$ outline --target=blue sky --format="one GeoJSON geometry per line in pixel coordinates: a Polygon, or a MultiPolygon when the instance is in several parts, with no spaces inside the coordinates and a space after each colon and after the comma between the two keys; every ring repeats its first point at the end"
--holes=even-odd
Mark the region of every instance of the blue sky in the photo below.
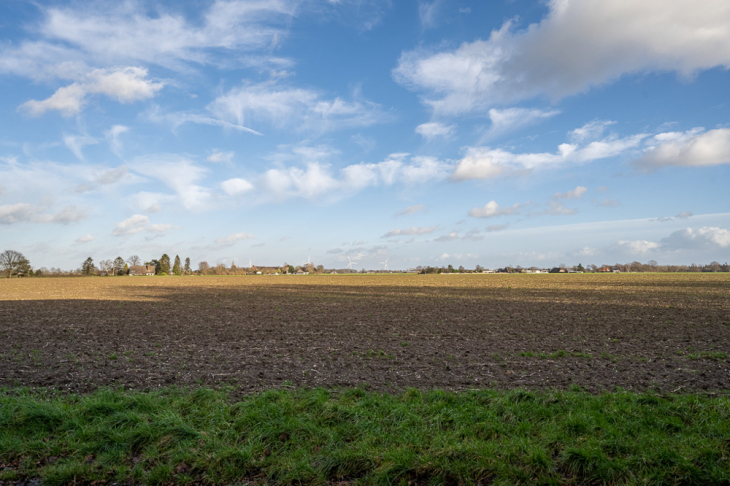
{"type": "Polygon", "coordinates": [[[730,248],[730,71],[730,4],[725,0],[705,0],[701,9],[691,0],[416,1],[316,0],[231,1],[205,2],[3,2],[0,15],[0,247],[22,251],[36,267],[77,268],[88,255],[97,260],[137,254],[147,261],[164,253],[215,263],[301,264],[309,258],[328,267],[343,267],[350,257],[361,268],[377,268],[387,258],[392,269],[425,265],[540,266],[657,260],[661,263],[725,262],[730,248]]]}

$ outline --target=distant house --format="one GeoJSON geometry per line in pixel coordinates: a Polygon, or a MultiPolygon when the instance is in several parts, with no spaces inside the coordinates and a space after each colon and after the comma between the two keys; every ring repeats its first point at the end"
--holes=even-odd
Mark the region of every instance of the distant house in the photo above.
{"type": "Polygon", "coordinates": [[[555,267],[548,272],[551,273],[568,273],[568,270],[565,268],[561,268],[555,267]]]}
{"type": "Polygon", "coordinates": [[[138,265],[129,268],[129,276],[155,276],[155,265],[146,265],[144,266],[138,265]]]}
{"type": "Polygon", "coordinates": [[[612,268],[607,265],[605,265],[601,267],[596,271],[603,273],[609,273],[613,272],[612,268]]]}

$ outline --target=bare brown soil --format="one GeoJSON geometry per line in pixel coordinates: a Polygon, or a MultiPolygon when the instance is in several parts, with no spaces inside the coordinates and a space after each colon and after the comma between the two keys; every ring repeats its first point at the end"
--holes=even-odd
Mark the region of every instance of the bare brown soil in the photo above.
{"type": "Polygon", "coordinates": [[[378,390],[401,390],[406,387],[456,389],[484,388],[565,388],[575,385],[591,391],[616,389],[711,392],[730,389],[730,274],[614,274],[610,275],[453,275],[168,277],[126,277],[58,279],[0,279],[0,386],[48,387],[83,392],[103,386],[122,386],[143,389],[174,385],[234,385],[242,392],[285,386],[330,387],[368,386],[378,390]]]}

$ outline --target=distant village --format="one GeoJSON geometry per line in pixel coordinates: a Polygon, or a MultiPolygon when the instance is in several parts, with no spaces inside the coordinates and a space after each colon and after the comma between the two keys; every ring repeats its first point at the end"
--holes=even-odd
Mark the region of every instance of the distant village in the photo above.
{"type": "Polygon", "coordinates": [[[548,274],[662,272],[730,272],[730,264],[714,262],[704,265],[661,265],[652,260],[646,263],[635,261],[630,263],[609,265],[579,264],[572,266],[562,264],[556,267],[536,267],[508,266],[490,269],[477,265],[473,268],[468,269],[463,266],[419,266],[405,270],[390,270],[387,265],[387,260],[381,263],[382,269],[355,269],[357,262],[350,260],[346,268],[326,268],[322,265],[316,265],[309,260],[296,266],[288,263],[280,265],[257,265],[250,261],[247,266],[237,266],[234,262],[227,266],[222,263],[211,265],[204,261],[199,262],[196,269],[192,267],[190,258],[181,259],[177,254],[173,259],[165,253],[158,259],[143,261],[138,255],[133,255],[126,260],[121,257],[94,262],[92,256],[83,261],[80,267],[71,271],[53,267],[33,268],[30,262],[22,253],[12,250],[6,250],[0,254],[0,273],[6,277],[121,276],[162,276],[173,275],[177,276],[208,275],[262,275],[361,274],[405,273],[420,274],[548,274]]]}

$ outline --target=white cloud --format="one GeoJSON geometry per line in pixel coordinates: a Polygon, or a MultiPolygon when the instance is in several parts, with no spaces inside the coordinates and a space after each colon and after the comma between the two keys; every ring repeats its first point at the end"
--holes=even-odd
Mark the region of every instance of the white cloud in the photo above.
{"type": "Polygon", "coordinates": [[[458,163],[451,179],[457,181],[492,178],[503,175],[526,173],[532,170],[549,167],[560,167],[564,165],[581,164],[624,154],[639,147],[642,140],[649,136],[644,133],[623,137],[611,135],[601,140],[595,140],[583,145],[564,143],[559,145],[556,153],[515,153],[500,149],[494,149],[487,147],[467,147],[465,156],[458,163]]]}
{"type": "Polygon", "coordinates": [[[434,0],[430,2],[421,0],[418,5],[418,11],[421,24],[424,29],[434,28],[437,24],[438,16],[441,6],[441,0],[434,0]]]}
{"type": "Polygon", "coordinates": [[[433,240],[435,242],[449,242],[459,240],[476,241],[480,241],[484,239],[484,236],[480,234],[477,229],[472,229],[464,235],[460,235],[458,231],[452,231],[445,235],[438,237],[433,240]]]}
{"type": "Polygon", "coordinates": [[[502,231],[506,230],[509,226],[508,224],[501,224],[499,225],[489,225],[484,229],[488,232],[495,232],[502,231]]]}
{"type": "Polygon", "coordinates": [[[685,250],[730,248],[730,231],[717,227],[703,227],[696,230],[689,228],[676,231],[662,240],[662,247],[671,250],[685,250]]]}
{"type": "Polygon", "coordinates": [[[92,241],[95,240],[95,236],[94,236],[91,234],[87,234],[87,235],[80,237],[75,241],[78,243],[87,243],[92,241]]]}
{"type": "Polygon", "coordinates": [[[487,39],[464,43],[457,49],[438,52],[421,49],[403,53],[393,74],[397,82],[423,93],[423,101],[437,113],[454,115],[474,111],[482,111],[497,103],[506,103],[542,96],[558,99],[613,81],[626,74],[675,71],[687,78],[698,71],[718,67],[730,67],[730,4],[725,0],[705,0],[699,10],[694,0],[646,0],[639,2],[632,0],[586,0],[580,1],[550,0],[548,15],[539,23],[518,31],[514,21],[507,21],[487,39]]]}
{"type": "Polygon", "coordinates": [[[684,211],[682,212],[681,212],[675,216],[678,219],[688,219],[693,216],[693,213],[692,212],[684,211]]]}
{"type": "Polygon", "coordinates": [[[26,112],[31,116],[42,116],[46,111],[57,110],[64,116],[70,116],[81,112],[85,105],[87,96],[97,94],[103,94],[121,103],[129,103],[153,97],[164,85],[160,82],[153,82],[147,78],[147,69],[138,67],[125,67],[127,68],[98,69],[91,71],[83,80],[58,89],[50,98],[41,101],[31,100],[20,106],[19,110],[26,112]]]}
{"type": "MultiPolygon", "coordinates": [[[[309,199],[325,198],[330,201],[350,196],[359,191],[372,186],[390,186],[397,183],[407,185],[418,185],[447,178],[453,169],[453,165],[431,157],[414,157],[408,158],[410,154],[391,154],[383,162],[353,164],[334,171],[330,164],[318,161],[319,157],[327,159],[334,153],[321,147],[308,148],[296,147],[297,157],[307,163],[302,167],[294,166],[270,169],[252,180],[254,187],[265,196],[278,200],[282,200],[293,197],[301,197],[309,199]]],[[[280,154],[276,157],[287,161],[290,156],[286,154],[280,154]]]]}
{"type": "Polygon", "coordinates": [[[432,241],[439,242],[448,242],[460,239],[458,232],[454,231],[436,238],[432,241]]]}
{"type": "Polygon", "coordinates": [[[608,127],[615,124],[615,121],[603,120],[595,120],[585,124],[581,127],[573,130],[568,133],[569,140],[573,143],[582,143],[600,138],[608,127]]]}
{"type": "Polygon", "coordinates": [[[415,214],[419,212],[427,212],[423,204],[418,204],[420,205],[415,205],[409,206],[395,214],[394,217],[404,216],[409,215],[415,214]]]}
{"type": "Polygon", "coordinates": [[[227,151],[225,152],[216,150],[210,155],[205,160],[212,163],[221,163],[230,164],[232,160],[234,155],[234,151],[227,151]]]}
{"type": "Polygon", "coordinates": [[[161,113],[159,107],[154,107],[145,113],[149,120],[156,123],[169,123],[172,127],[174,133],[179,126],[189,123],[222,127],[225,130],[232,130],[249,133],[260,136],[263,134],[247,127],[197,113],[178,112],[168,113],[161,113]]]}
{"type": "Polygon", "coordinates": [[[111,149],[118,157],[122,158],[122,143],[120,139],[119,140],[120,135],[129,131],[129,127],[121,125],[113,125],[108,131],[104,132],[105,137],[111,149]]]}
{"type": "Polygon", "coordinates": [[[593,199],[592,202],[595,206],[606,207],[617,207],[621,205],[621,204],[619,200],[613,199],[607,197],[602,200],[598,201],[600,200],[593,199]]]}
{"type": "Polygon", "coordinates": [[[135,158],[131,166],[135,171],[147,176],[155,178],[173,190],[184,207],[191,210],[199,210],[204,208],[211,197],[209,189],[195,183],[203,178],[209,170],[197,165],[191,160],[183,156],[172,154],[159,154],[135,158]]]}
{"type": "Polygon", "coordinates": [[[473,217],[482,218],[489,218],[510,215],[519,214],[522,208],[532,204],[530,202],[523,204],[516,203],[512,206],[500,208],[498,203],[493,200],[481,207],[476,207],[471,209],[468,214],[473,217]]]}
{"type": "Polygon", "coordinates": [[[87,211],[74,205],[70,205],[65,207],[60,211],[54,214],[46,214],[38,215],[35,219],[36,222],[45,223],[59,223],[64,225],[80,221],[87,218],[87,211]]]}
{"type": "Polygon", "coordinates": [[[115,183],[123,179],[127,175],[128,171],[126,166],[122,165],[113,169],[109,169],[104,171],[94,178],[94,182],[105,185],[115,183]]]}
{"type": "Polygon", "coordinates": [[[414,227],[403,229],[394,229],[387,232],[382,238],[387,238],[399,236],[423,235],[432,233],[436,228],[436,226],[429,227],[414,227]]]}
{"type": "Polygon", "coordinates": [[[643,255],[653,250],[657,249],[661,246],[659,243],[643,240],[628,241],[624,240],[620,240],[610,249],[613,251],[618,251],[633,255],[643,255]]]}
{"type": "Polygon", "coordinates": [[[174,200],[174,196],[158,193],[154,193],[142,191],[131,196],[133,206],[149,214],[156,213],[162,210],[160,202],[174,200]]]}
{"type": "Polygon", "coordinates": [[[152,224],[147,227],[148,232],[156,234],[161,235],[172,229],[178,228],[171,224],[157,224],[152,224]]]}
{"type": "Polygon", "coordinates": [[[415,131],[427,140],[431,140],[437,137],[442,137],[447,138],[454,134],[455,129],[455,125],[447,125],[437,122],[429,122],[417,126],[415,131]]]}
{"type": "Polygon", "coordinates": [[[232,234],[221,238],[217,238],[215,241],[216,244],[223,245],[227,246],[232,245],[239,241],[242,241],[251,239],[255,239],[255,236],[251,234],[243,232],[232,234]]]}
{"type": "Polygon", "coordinates": [[[548,110],[521,108],[512,107],[514,108],[500,109],[491,108],[488,113],[492,125],[483,138],[485,140],[496,138],[500,136],[535,124],[541,121],[559,114],[560,110],[548,110]]]}
{"type": "Polygon", "coordinates": [[[87,64],[107,65],[156,64],[178,70],[187,70],[189,63],[226,65],[226,54],[236,53],[237,65],[279,65],[282,61],[271,55],[250,59],[244,54],[259,48],[274,48],[286,34],[286,25],[295,13],[299,0],[279,0],[248,2],[224,0],[205,3],[209,6],[189,22],[182,14],[169,12],[159,6],[153,9],[145,9],[145,4],[134,1],[116,2],[96,2],[62,8],[54,7],[39,7],[44,18],[34,30],[41,36],[41,40],[23,42],[18,46],[10,46],[0,51],[0,69],[35,78],[63,75],[67,77],[77,73],[87,64]]]}
{"type": "Polygon", "coordinates": [[[12,204],[0,205],[0,224],[12,224],[22,222],[30,221],[38,211],[38,208],[28,203],[16,203],[12,204]]]}
{"type": "Polygon", "coordinates": [[[548,202],[548,209],[541,214],[552,215],[571,215],[576,214],[579,210],[572,208],[566,208],[558,201],[553,200],[548,202]]]}
{"type": "Polygon", "coordinates": [[[492,178],[501,175],[505,170],[505,166],[494,163],[494,157],[488,154],[488,149],[469,148],[466,156],[459,161],[452,175],[452,180],[457,181],[462,181],[474,179],[483,179],[492,178]]]}
{"type": "Polygon", "coordinates": [[[97,144],[99,142],[96,138],[85,135],[64,135],[63,138],[64,143],[69,150],[81,161],[86,160],[82,152],[83,147],[87,145],[97,144]]]}
{"type": "Polygon", "coordinates": [[[294,127],[301,130],[326,131],[357,127],[365,127],[389,120],[390,116],[383,112],[380,105],[362,100],[347,101],[340,98],[325,99],[321,93],[309,89],[282,87],[269,83],[247,84],[231,90],[215,99],[207,108],[217,119],[240,126],[266,123],[279,127],[294,127]]]}
{"type": "Polygon", "coordinates": [[[577,186],[574,190],[568,191],[564,193],[555,193],[552,197],[555,199],[578,199],[582,197],[588,190],[585,186],[577,186]]]}
{"type": "Polygon", "coordinates": [[[224,181],[221,186],[226,193],[231,196],[235,196],[251,191],[254,187],[252,184],[244,179],[238,178],[235,178],[224,181]]]}
{"type": "Polygon", "coordinates": [[[662,167],[673,166],[695,167],[712,166],[723,164],[730,164],[730,129],[716,129],[705,132],[700,128],[696,128],[687,132],[670,132],[658,134],[646,142],[648,146],[643,156],[636,160],[634,164],[638,169],[646,171],[654,170],[662,167]]]}
{"type": "Polygon", "coordinates": [[[146,216],[137,214],[117,224],[115,228],[112,232],[112,235],[117,236],[125,236],[134,234],[143,231],[150,219],[146,216]]]}
{"type": "Polygon", "coordinates": [[[74,205],[69,205],[65,207],[57,213],[43,213],[43,208],[27,203],[16,203],[12,204],[0,205],[0,224],[11,224],[24,222],[45,223],[57,223],[65,225],[85,219],[87,216],[86,210],[79,208],[74,205]]]}

